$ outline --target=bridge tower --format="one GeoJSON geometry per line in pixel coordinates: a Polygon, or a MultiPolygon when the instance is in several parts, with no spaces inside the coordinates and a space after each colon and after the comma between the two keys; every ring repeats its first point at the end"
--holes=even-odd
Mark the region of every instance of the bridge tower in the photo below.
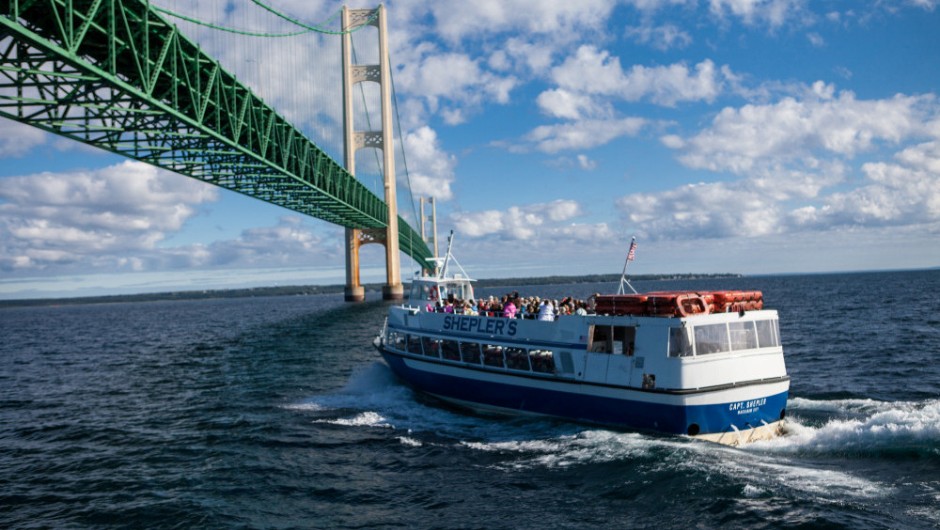
{"type": "Polygon", "coordinates": [[[346,276],[345,297],[347,301],[364,301],[364,289],[360,282],[359,265],[359,249],[365,243],[383,243],[386,249],[386,282],[382,290],[384,300],[399,300],[403,298],[400,267],[398,217],[396,191],[389,55],[387,44],[386,12],[382,4],[375,10],[342,8],[342,43],[345,165],[350,174],[355,175],[355,154],[358,149],[371,147],[381,149],[383,154],[384,190],[388,213],[387,228],[379,230],[346,229],[346,276]],[[381,112],[381,131],[357,131],[353,122],[353,85],[366,81],[377,82],[380,86],[381,112]],[[361,65],[352,63],[352,49],[351,34],[346,30],[366,23],[376,26],[378,30],[379,64],[361,65]]]}

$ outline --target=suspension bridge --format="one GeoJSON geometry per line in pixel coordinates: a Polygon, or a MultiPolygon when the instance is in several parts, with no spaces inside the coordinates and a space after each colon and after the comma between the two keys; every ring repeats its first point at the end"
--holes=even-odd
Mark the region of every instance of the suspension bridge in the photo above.
{"type": "Polygon", "coordinates": [[[398,257],[399,249],[425,268],[433,254],[419,232],[397,213],[390,113],[388,102],[388,55],[384,40],[384,10],[344,10],[342,27],[344,76],[345,168],[180,31],[160,9],[143,0],[0,0],[0,116],[258,199],[346,228],[346,300],[361,300],[364,294],[359,279],[358,246],[376,241],[386,246],[386,283],[383,293],[388,300],[402,297],[398,257]],[[356,131],[352,126],[351,85],[367,81],[379,83],[383,92],[382,131],[356,131]],[[366,146],[383,150],[385,198],[380,198],[354,176],[355,150],[366,146]],[[369,24],[379,27],[379,65],[353,65],[348,50],[350,31],[369,24]]]}

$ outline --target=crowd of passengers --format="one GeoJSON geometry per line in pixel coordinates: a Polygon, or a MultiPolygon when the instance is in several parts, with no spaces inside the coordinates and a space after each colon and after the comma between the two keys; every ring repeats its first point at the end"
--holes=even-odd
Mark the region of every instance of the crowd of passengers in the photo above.
{"type": "Polygon", "coordinates": [[[585,300],[579,300],[572,297],[566,297],[561,300],[546,299],[542,300],[538,297],[520,297],[518,292],[514,291],[499,298],[492,296],[476,301],[472,299],[465,301],[449,296],[447,300],[428,303],[426,308],[427,312],[437,312],[457,314],[512,318],[533,319],[545,321],[553,321],[557,316],[594,314],[596,294],[585,300]]]}

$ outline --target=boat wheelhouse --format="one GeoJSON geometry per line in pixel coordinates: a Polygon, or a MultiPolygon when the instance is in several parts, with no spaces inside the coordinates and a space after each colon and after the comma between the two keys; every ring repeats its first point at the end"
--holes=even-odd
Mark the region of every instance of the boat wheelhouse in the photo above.
{"type": "Polygon", "coordinates": [[[445,302],[474,299],[472,281],[454,261],[460,272],[447,276],[447,260],[453,260],[449,251],[439,275],[414,278],[407,303],[389,308],[386,326],[374,344],[397,377],[419,391],[477,412],[539,415],[621,428],[687,435],[733,445],[778,434],[785,416],[789,384],[780,341],[777,312],[765,309],[758,291],[678,292],[596,296],[592,314],[560,316],[551,321],[475,314],[460,314],[445,302]]]}

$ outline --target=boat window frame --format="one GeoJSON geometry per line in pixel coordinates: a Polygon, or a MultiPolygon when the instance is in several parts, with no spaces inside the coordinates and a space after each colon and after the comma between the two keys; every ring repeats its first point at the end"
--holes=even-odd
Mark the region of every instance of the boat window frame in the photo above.
{"type": "Polygon", "coordinates": [[[461,362],[461,354],[458,340],[453,339],[443,338],[441,344],[441,358],[446,361],[457,362],[461,362]]]}
{"type": "Polygon", "coordinates": [[[549,349],[534,348],[529,350],[530,362],[532,373],[554,374],[556,373],[556,369],[554,361],[554,351],[549,349]],[[550,367],[550,370],[543,369],[543,367],[550,367]]]}
{"type": "Polygon", "coordinates": [[[386,347],[403,352],[407,351],[407,335],[405,332],[389,328],[386,339],[386,347]]]}
{"type": "Polygon", "coordinates": [[[508,346],[503,349],[505,368],[509,370],[532,372],[531,363],[529,357],[529,353],[526,348],[515,346],[508,346]],[[520,358],[521,353],[521,358],[525,358],[525,368],[510,366],[510,358],[517,360],[520,358]]]}
{"type": "Polygon", "coordinates": [[[406,350],[409,354],[424,356],[422,345],[422,337],[419,335],[408,333],[406,336],[406,350]],[[417,346],[418,351],[414,351],[412,347],[413,344],[417,346]]]}
{"type": "Polygon", "coordinates": [[[481,344],[483,365],[494,368],[506,369],[506,366],[504,353],[505,351],[505,347],[501,345],[488,343],[481,344]],[[488,360],[494,359],[498,356],[501,364],[491,364],[488,360]]]}
{"type": "Polygon", "coordinates": [[[686,357],[695,357],[694,344],[694,337],[689,328],[695,326],[680,326],[678,327],[670,327],[668,335],[667,356],[679,358],[686,357]],[[673,347],[676,342],[676,335],[680,335],[684,339],[684,343],[681,348],[675,349],[673,347]]]}
{"type": "Polygon", "coordinates": [[[422,348],[425,356],[440,359],[441,357],[443,339],[438,337],[428,336],[421,336],[422,348]]]}
{"type": "MultiPolygon", "coordinates": [[[[706,324],[693,326],[694,344],[694,352],[695,356],[706,355],[712,355],[732,352],[727,322],[720,323],[706,324]],[[700,348],[706,344],[711,345],[718,344],[718,349],[712,351],[700,352],[700,348]],[[718,339],[717,342],[713,340],[700,340],[700,335],[705,339],[718,339]],[[713,334],[714,338],[705,336],[713,334]],[[723,333],[719,331],[723,329],[723,333]]],[[[712,346],[708,349],[712,350],[712,346]]]]}
{"type": "Polygon", "coordinates": [[[779,327],[779,321],[776,319],[764,319],[756,321],[758,344],[759,348],[775,348],[780,346],[779,327]],[[769,336],[771,344],[767,345],[764,345],[761,340],[761,336],[769,336]],[[761,332],[761,327],[766,327],[763,334],[761,332]],[[758,325],[760,324],[764,324],[764,326],[758,325]]]}
{"type": "Polygon", "coordinates": [[[730,351],[734,352],[741,351],[746,351],[758,349],[758,342],[756,330],[756,321],[750,320],[727,322],[729,337],[729,341],[730,351]],[[741,335],[741,331],[745,337],[744,347],[737,347],[736,339],[736,335],[741,335]],[[735,330],[734,327],[743,327],[746,329],[740,330],[735,330]],[[747,341],[748,335],[751,340],[747,341]],[[745,328],[750,327],[750,330],[745,328]]]}
{"type": "Polygon", "coordinates": [[[468,364],[482,365],[482,351],[480,343],[472,341],[459,340],[459,347],[461,362],[468,364]],[[468,357],[473,358],[475,354],[476,361],[467,360],[468,357]],[[475,353],[471,348],[475,345],[475,353]]]}

